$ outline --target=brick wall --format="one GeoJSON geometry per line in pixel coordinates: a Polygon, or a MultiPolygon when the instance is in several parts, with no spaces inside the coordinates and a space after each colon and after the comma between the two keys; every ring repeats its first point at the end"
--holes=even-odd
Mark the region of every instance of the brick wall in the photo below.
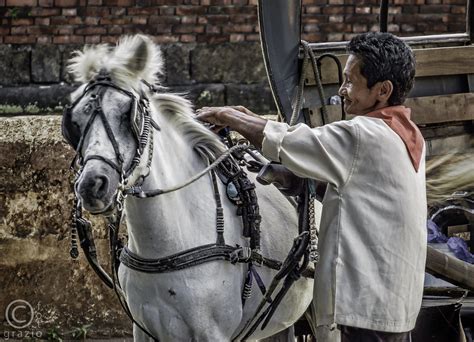
{"type": "MultiPolygon", "coordinates": [[[[0,0],[0,43],[13,44],[93,44],[103,42],[115,42],[119,35],[140,32],[152,35],[157,43],[215,43],[253,41],[259,40],[256,7],[257,0],[45,0],[0,0]]],[[[377,29],[379,0],[303,0],[303,38],[312,42],[348,39],[355,33],[377,29]]],[[[392,0],[390,7],[390,31],[401,35],[428,34],[452,32],[463,32],[465,28],[465,18],[466,0],[392,0]]]]}
{"type": "MultiPolygon", "coordinates": [[[[66,101],[67,94],[75,87],[64,68],[72,50],[82,48],[83,44],[115,43],[122,34],[146,33],[162,46],[166,61],[166,76],[162,82],[174,90],[189,92],[191,99],[198,107],[204,105],[229,105],[242,104],[258,112],[273,113],[275,109],[265,73],[260,47],[257,20],[257,0],[0,0],[0,113],[21,114],[25,112],[44,113],[61,107],[66,101]]],[[[378,29],[379,0],[303,0],[302,26],[304,39],[311,42],[337,41],[346,40],[356,33],[378,29]]],[[[466,0],[392,0],[390,6],[389,31],[402,35],[419,35],[465,31],[466,0]]]]}
{"type": "MultiPolygon", "coordinates": [[[[303,16],[303,38],[311,42],[348,40],[357,33],[379,30],[378,20],[380,0],[303,0],[304,9],[303,16]]],[[[389,7],[388,31],[401,36],[406,36],[466,32],[466,0],[390,0],[389,7]]]]}

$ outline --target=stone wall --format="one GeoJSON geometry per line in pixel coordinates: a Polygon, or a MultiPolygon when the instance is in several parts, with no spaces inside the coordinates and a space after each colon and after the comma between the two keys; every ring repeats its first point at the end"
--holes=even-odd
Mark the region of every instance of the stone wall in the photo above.
{"type": "MultiPolygon", "coordinates": [[[[170,90],[188,94],[196,107],[207,105],[243,104],[261,113],[275,112],[272,96],[268,85],[259,43],[243,42],[241,43],[228,43],[216,45],[196,44],[175,44],[162,46],[165,60],[165,75],[162,80],[163,85],[169,86],[170,90]]],[[[76,87],[67,73],[66,66],[72,51],[83,48],[77,45],[40,45],[34,46],[10,45],[0,45],[0,60],[5,62],[0,64],[0,114],[43,113],[59,112],[68,101],[68,94],[76,87]]]]}

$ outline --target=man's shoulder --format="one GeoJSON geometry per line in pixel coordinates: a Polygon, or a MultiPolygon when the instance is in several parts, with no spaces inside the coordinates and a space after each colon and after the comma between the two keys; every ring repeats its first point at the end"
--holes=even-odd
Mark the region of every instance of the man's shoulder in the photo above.
{"type": "Polygon", "coordinates": [[[353,125],[358,127],[358,129],[362,131],[367,130],[372,132],[373,133],[379,130],[383,132],[387,131],[391,131],[390,127],[387,124],[383,119],[375,117],[371,117],[360,115],[361,116],[356,116],[352,119],[351,120],[353,125]]]}
{"type": "Polygon", "coordinates": [[[373,125],[377,125],[383,123],[383,119],[375,117],[373,117],[362,115],[358,115],[348,121],[352,121],[354,124],[361,125],[368,125],[372,124],[373,125]]]}

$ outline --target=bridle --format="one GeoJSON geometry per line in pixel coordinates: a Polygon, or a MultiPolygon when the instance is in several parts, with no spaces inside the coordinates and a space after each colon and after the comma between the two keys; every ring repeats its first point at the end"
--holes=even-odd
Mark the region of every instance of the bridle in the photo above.
{"type": "MultiPolygon", "coordinates": [[[[247,145],[235,145],[214,160],[203,170],[182,184],[165,189],[143,190],[142,186],[149,173],[153,155],[153,128],[159,131],[159,126],[152,120],[148,99],[142,91],[138,97],[133,93],[116,85],[106,70],[101,70],[97,76],[85,87],[83,93],[69,106],[65,108],[62,125],[63,136],[76,152],[71,166],[76,172],[76,182],[87,162],[94,159],[102,161],[112,167],[121,177],[115,200],[105,212],[99,213],[107,216],[110,244],[111,276],[103,270],[98,261],[90,222],[82,217],[82,207],[76,195],[73,216],[71,247],[71,257],[78,258],[77,238],[79,238],[82,249],[91,266],[105,284],[115,290],[120,303],[132,322],[153,339],[158,340],[133,318],[118,280],[118,267],[120,263],[134,270],[149,273],[159,273],[173,271],[215,260],[225,260],[235,263],[245,263],[249,265],[242,296],[243,305],[248,296],[254,278],[265,295],[255,316],[259,313],[265,303],[271,303],[263,314],[259,316],[257,322],[249,321],[245,328],[251,327],[245,338],[249,336],[264,319],[263,327],[267,324],[285,294],[293,282],[298,279],[308,264],[306,253],[309,236],[307,231],[300,232],[287,259],[283,262],[264,257],[260,251],[260,218],[255,187],[233,157],[235,153],[241,153],[249,149],[247,145]],[[120,242],[118,235],[123,211],[123,201],[127,195],[143,198],[152,197],[178,190],[189,185],[204,175],[211,173],[216,205],[216,243],[200,246],[159,259],[146,259],[134,254],[120,242]],[[115,89],[131,98],[130,121],[133,133],[137,143],[137,148],[129,168],[124,170],[124,159],[110,124],[102,108],[102,98],[107,88],[115,89]],[[244,236],[250,238],[250,247],[230,246],[224,242],[224,217],[216,175],[226,178],[227,186],[231,183],[237,192],[237,204],[243,220],[244,236]],[[113,147],[116,161],[97,155],[89,155],[84,158],[81,152],[87,135],[97,117],[101,119],[109,140],[113,147]],[[72,121],[72,110],[87,94],[91,94],[88,106],[91,113],[82,134],[72,121]],[[253,264],[266,266],[279,271],[267,292],[253,264]],[[127,183],[141,161],[148,144],[147,172],[140,176],[133,185],[127,183]],[[271,296],[279,282],[285,277],[285,283],[273,302],[271,296]],[[303,264],[298,264],[304,255],[303,264]]],[[[152,92],[157,91],[153,86],[143,81],[152,92]]],[[[301,227],[307,224],[299,222],[301,227]]],[[[302,206],[308,206],[306,201],[302,206]]]]}
{"type": "MultiPolygon", "coordinates": [[[[130,177],[140,163],[147,144],[148,146],[148,156],[146,164],[147,172],[140,176],[135,185],[143,183],[149,172],[153,156],[153,131],[150,126],[159,131],[159,126],[151,119],[149,100],[142,91],[139,98],[133,93],[118,86],[114,83],[106,70],[101,70],[95,78],[87,84],[83,92],[72,104],[65,107],[62,123],[62,133],[67,142],[72,146],[76,153],[71,165],[76,174],[75,184],[86,164],[91,160],[99,160],[109,165],[118,173],[120,180],[115,200],[110,207],[100,214],[107,215],[110,243],[111,263],[112,267],[111,276],[102,268],[98,261],[92,230],[91,223],[82,217],[82,208],[76,193],[72,216],[72,234],[70,256],[75,259],[79,256],[77,241],[79,237],[81,246],[90,265],[104,283],[115,291],[122,307],[132,321],[137,326],[153,339],[158,340],[134,319],[127,304],[117,276],[120,251],[123,247],[118,236],[119,227],[122,219],[124,195],[123,190],[126,186],[130,177]],[[124,169],[124,159],[110,124],[103,110],[102,99],[107,88],[112,88],[128,96],[132,100],[129,114],[132,131],[137,143],[137,148],[128,169],[124,169]],[[82,154],[83,145],[88,133],[97,117],[101,119],[108,138],[114,150],[116,162],[100,155],[89,155],[84,158],[82,154]],[[72,121],[72,112],[77,104],[89,93],[90,99],[88,106],[89,118],[82,133],[74,125],[72,121]]],[[[145,85],[152,89],[151,85],[144,81],[145,85]]]]}
{"type": "MultiPolygon", "coordinates": [[[[92,81],[88,83],[83,92],[71,105],[66,106],[63,116],[62,129],[63,135],[76,152],[72,165],[80,173],[88,162],[95,159],[104,162],[113,168],[120,175],[120,180],[119,189],[125,188],[129,178],[140,163],[143,154],[148,144],[148,158],[146,166],[149,170],[153,156],[153,133],[151,126],[159,131],[159,126],[152,120],[149,105],[149,101],[143,92],[138,96],[130,91],[124,89],[113,83],[110,76],[107,71],[101,70],[98,74],[92,81]],[[112,88],[122,93],[131,99],[131,107],[129,113],[131,126],[133,134],[137,143],[137,148],[134,156],[128,169],[124,169],[124,159],[110,124],[103,110],[102,104],[103,96],[107,88],[112,88]],[[113,148],[116,161],[110,159],[99,155],[89,155],[84,158],[81,151],[85,140],[93,123],[98,117],[103,123],[108,138],[113,148]],[[72,112],[74,108],[86,95],[90,95],[90,100],[87,105],[90,116],[82,133],[75,128],[72,119],[72,112]]],[[[146,174],[140,177],[145,178],[146,174]]]]}

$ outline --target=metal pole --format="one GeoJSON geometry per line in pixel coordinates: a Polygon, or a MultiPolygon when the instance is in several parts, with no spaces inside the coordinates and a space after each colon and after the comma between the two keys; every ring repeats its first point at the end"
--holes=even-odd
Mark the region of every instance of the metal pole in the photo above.
{"type": "Polygon", "coordinates": [[[379,21],[380,25],[380,32],[387,32],[388,26],[388,0],[381,0],[380,7],[379,21]]]}
{"type": "Polygon", "coordinates": [[[466,31],[469,36],[470,44],[474,43],[474,1],[472,0],[467,0],[466,22],[466,31]]]}

